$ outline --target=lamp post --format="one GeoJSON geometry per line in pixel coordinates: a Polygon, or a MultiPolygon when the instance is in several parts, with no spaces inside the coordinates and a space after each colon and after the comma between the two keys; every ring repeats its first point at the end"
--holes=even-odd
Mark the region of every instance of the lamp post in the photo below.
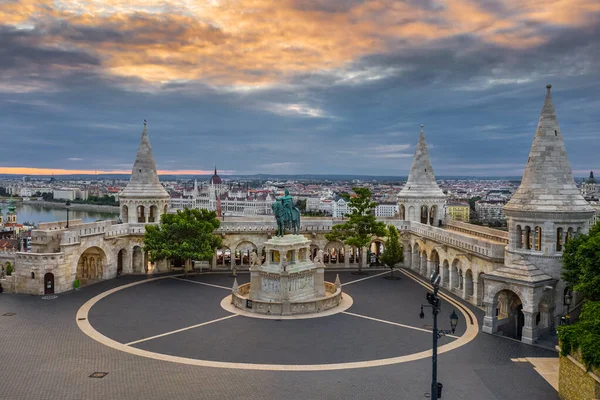
{"type": "Polygon", "coordinates": [[[422,320],[424,317],[423,307],[431,307],[433,316],[433,328],[432,335],[433,339],[432,358],[432,372],[431,395],[432,400],[441,398],[443,385],[437,382],[437,353],[438,339],[441,337],[454,332],[458,323],[458,316],[454,309],[450,317],[451,330],[438,330],[437,325],[437,316],[440,311],[440,300],[438,296],[439,286],[441,278],[438,274],[434,272],[431,277],[431,281],[433,288],[433,293],[427,293],[426,297],[429,304],[427,305],[422,305],[419,316],[422,320]]]}
{"type": "Polygon", "coordinates": [[[564,303],[567,307],[567,311],[565,317],[565,321],[567,325],[569,324],[570,320],[570,314],[569,316],[571,301],[572,303],[572,296],[571,291],[567,291],[567,292],[564,297],[564,303]]]}
{"type": "Polygon", "coordinates": [[[68,199],[66,203],[65,204],[65,208],[66,206],[67,213],[66,228],[70,227],[69,226],[69,208],[71,205],[70,201],[68,199]]]}

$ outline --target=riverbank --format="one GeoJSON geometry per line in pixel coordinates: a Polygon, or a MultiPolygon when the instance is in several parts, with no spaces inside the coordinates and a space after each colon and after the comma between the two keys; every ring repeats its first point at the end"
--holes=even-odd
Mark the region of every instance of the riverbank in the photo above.
{"type": "MultiPolygon", "coordinates": [[[[117,213],[121,212],[118,206],[101,205],[87,204],[75,203],[71,203],[69,210],[93,211],[112,212],[117,213]]],[[[50,208],[61,209],[65,209],[65,206],[63,202],[40,201],[34,200],[29,200],[27,201],[22,201],[23,204],[44,206],[50,208]]]]}

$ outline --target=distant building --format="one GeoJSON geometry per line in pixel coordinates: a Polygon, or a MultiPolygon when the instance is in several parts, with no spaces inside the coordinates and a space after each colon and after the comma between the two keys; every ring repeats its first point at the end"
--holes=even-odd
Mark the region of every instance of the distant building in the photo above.
{"type": "Polygon", "coordinates": [[[63,189],[53,190],[53,199],[72,200],[87,200],[88,196],[88,191],[77,188],[61,188],[63,189]]]}
{"type": "Polygon", "coordinates": [[[397,203],[393,202],[381,202],[375,209],[375,215],[378,217],[393,217],[397,215],[398,213],[399,207],[397,203]]]}
{"type": "Polygon", "coordinates": [[[590,171],[590,174],[587,180],[584,181],[581,187],[581,193],[584,198],[589,199],[598,199],[600,193],[597,182],[594,176],[593,171],[590,171]]]}
{"type": "Polygon", "coordinates": [[[503,209],[506,202],[501,200],[493,201],[485,201],[481,200],[475,203],[475,209],[477,216],[478,220],[481,222],[502,221],[506,221],[506,217],[503,209]]]}
{"type": "Polygon", "coordinates": [[[447,207],[447,213],[452,220],[467,222],[469,222],[470,218],[470,206],[468,203],[458,202],[448,202],[447,207]]]}

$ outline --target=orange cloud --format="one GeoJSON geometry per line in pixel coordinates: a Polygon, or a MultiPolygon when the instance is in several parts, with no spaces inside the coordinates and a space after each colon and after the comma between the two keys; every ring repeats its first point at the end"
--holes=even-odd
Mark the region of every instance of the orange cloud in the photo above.
{"type": "MultiPolygon", "coordinates": [[[[85,175],[108,174],[131,174],[131,170],[89,170],[67,169],[51,169],[41,168],[19,167],[0,167],[0,174],[19,175],[38,175],[42,176],[61,175],[85,175]]],[[[158,175],[212,175],[214,171],[208,170],[158,170],[158,175]]],[[[219,173],[225,175],[232,173],[234,171],[224,171],[219,173]]]]}
{"type": "Polygon", "coordinates": [[[31,25],[43,30],[42,46],[50,48],[70,48],[97,55],[101,62],[101,69],[107,74],[123,77],[136,77],[150,83],[165,83],[175,81],[200,81],[219,86],[259,87],[282,82],[297,74],[338,70],[366,55],[394,51],[458,35],[472,35],[485,42],[512,48],[526,48],[543,44],[545,39],[542,29],[546,25],[583,26],[590,23],[592,14],[600,12],[600,3],[596,0],[548,0],[544,1],[498,0],[493,8],[487,8],[474,0],[450,0],[438,2],[438,7],[426,9],[426,4],[401,2],[394,0],[374,0],[352,3],[317,0],[219,0],[207,1],[185,0],[176,1],[158,0],[83,0],[75,2],[56,0],[20,0],[0,5],[0,19],[3,24],[16,26],[31,25]]]}

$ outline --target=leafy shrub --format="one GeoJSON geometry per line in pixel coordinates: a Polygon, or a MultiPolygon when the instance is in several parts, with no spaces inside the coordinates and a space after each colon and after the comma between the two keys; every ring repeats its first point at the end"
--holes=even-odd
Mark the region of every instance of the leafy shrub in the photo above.
{"type": "Polygon", "coordinates": [[[584,304],[578,322],[571,325],[558,327],[558,333],[561,346],[561,354],[566,355],[580,351],[582,361],[588,370],[596,367],[600,367],[600,301],[593,302],[589,301],[584,304]]]}
{"type": "Polygon", "coordinates": [[[11,263],[9,262],[7,262],[6,270],[6,274],[7,276],[11,276],[14,269],[11,263]]]}
{"type": "Polygon", "coordinates": [[[80,286],[80,282],[77,278],[73,283],[73,285],[74,289],[78,289],[80,286]]]}

